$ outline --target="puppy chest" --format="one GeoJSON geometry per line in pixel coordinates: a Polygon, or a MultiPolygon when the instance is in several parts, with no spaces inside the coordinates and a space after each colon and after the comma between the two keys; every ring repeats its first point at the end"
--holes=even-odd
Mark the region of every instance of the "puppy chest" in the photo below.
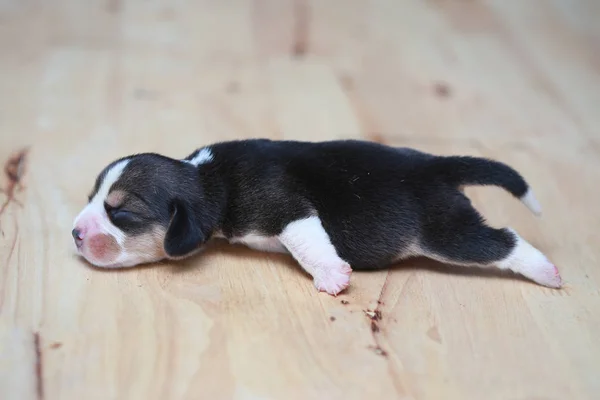
{"type": "Polygon", "coordinates": [[[264,236],[257,234],[251,233],[241,236],[237,237],[233,237],[228,241],[231,243],[237,243],[242,244],[254,249],[262,251],[273,252],[279,252],[284,253],[288,251],[279,240],[277,237],[269,236],[264,236]]]}

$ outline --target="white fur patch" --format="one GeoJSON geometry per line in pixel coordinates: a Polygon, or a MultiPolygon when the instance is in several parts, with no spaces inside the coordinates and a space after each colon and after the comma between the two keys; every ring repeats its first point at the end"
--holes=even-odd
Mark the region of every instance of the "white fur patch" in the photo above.
{"type": "Polygon", "coordinates": [[[214,157],[209,147],[201,149],[191,160],[186,160],[186,162],[188,162],[196,167],[202,164],[205,164],[212,161],[214,157]]]}
{"type": "Polygon", "coordinates": [[[536,215],[540,216],[542,211],[540,205],[533,192],[531,188],[529,188],[527,192],[522,196],[520,200],[536,215]]]}
{"type": "MultiPolygon", "coordinates": [[[[106,174],[97,192],[86,206],[75,219],[73,226],[79,228],[84,228],[87,232],[91,229],[113,236],[122,248],[125,238],[124,233],[110,222],[107,215],[104,207],[104,203],[109,193],[111,187],[120,177],[129,160],[123,160],[111,167],[106,174]]],[[[96,263],[100,266],[101,262],[96,263]]]]}
{"type": "Polygon", "coordinates": [[[288,252],[284,245],[281,242],[278,237],[268,236],[264,236],[257,234],[252,233],[239,237],[234,237],[229,240],[230,243],[238,243],[243,244],[251,248],[261,251],[282,253],[286,253],[288,252]]]}
{"type": "Polygon", "coordinates": [[[102,182],[98,191],[93,198],[91,202],[99,201],[103,203],[109,193],[110,189],[114,183],[118,180],[126,166],[129,164],[130,160],[126,159],[119,162],[112,166],[107,172],[102,182]]]}
{"type": "Polygon", "coordinates": [[[562,281],[557,268],[538,250],[518,235],[515,231],[511,229],[516,239],[516,245],[512,252],[503,260],[497,263],[497,266],[502,269],[508,269],[521,274],[537,283],[545,286],[557,288],[562,286],[562,281]]]}
{"type": "Polygon", "coordinates": [[[295,221],[287,225],[279,236],[281,242],[304,269],[313,276],[316,289],[335,295],[345,289],[349,284],[351,269],[348,263],[340,258],[327,233],[323,227],[320,219],[316,215],[307,218],[295,221]]]}
{"type": "Polygon", "coordinates": [[[403,249],[401,251],[396,257],[393,261],[401,261],[409,258],[423,256],[425,253],[418,243],[418,240],[414,240],[411,244],[407,246],[403,249]]]}

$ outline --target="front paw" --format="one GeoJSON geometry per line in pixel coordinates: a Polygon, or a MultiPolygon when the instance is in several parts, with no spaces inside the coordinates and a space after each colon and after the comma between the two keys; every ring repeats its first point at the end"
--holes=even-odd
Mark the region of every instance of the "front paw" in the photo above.
{"type": "Polygon", "coordinates": [[[334,296],[338,294],[349,286],[352,270],[349,264],[342,264],[333,268],[319,270],[314,279],[314,284],[318,291],[327,293],[334,296]]]}

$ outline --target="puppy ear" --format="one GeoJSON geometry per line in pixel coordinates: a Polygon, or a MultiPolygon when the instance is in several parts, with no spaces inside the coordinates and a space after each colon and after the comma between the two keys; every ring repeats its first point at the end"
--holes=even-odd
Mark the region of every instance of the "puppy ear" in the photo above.
{"type": "Polygon", "coordinates": [[[196,250],[206,240],[206,236],[202,231],[201,223],[197,219],[195,213],[185,204],[181,201],[177,200],[172,203],[173,211],[171,221],[165,236],[164,247],[166,254],[171,257],[182,257],[191,253],[196,250]]]}

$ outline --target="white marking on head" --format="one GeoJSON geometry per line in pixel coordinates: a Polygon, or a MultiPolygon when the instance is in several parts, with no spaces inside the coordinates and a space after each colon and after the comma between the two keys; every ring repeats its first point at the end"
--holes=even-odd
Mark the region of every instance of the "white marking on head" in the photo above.
{"type": "Polygon", "coordinates": [[[207,146],[206,148],[202,148],[193,158],[189,160],[184,160],[187,162],[197,167],[198,166],[202,164],[205,164],[212,161],[214,158],[212,152],[207,146]]]}
{"type": "Polygon", "coordinates": [[[79,252],[89,261],[98,266],[109,266],[104,261],[95,259],[86,249],[85,239],[100,234],[107,234],[115,238],[122,250],[125,238],[125,234],[119,229],[111,223],[104,207],[104,203],[113,184],[119,179],[130,160],[124,160],[117,163],[108,170],[97,192],[90,201],[74,220],[74,228],[81,230],[84,243],[79,252]]]}
{"type": "Polygon", "coordinates": [[[131,160],[127,159],[119,162],[112,166],[107,172],[102,182],[98,191],[93,198],[92,203],[98,199],[103,202],[109,194],[110,189],[115,182],[119,179],[123,171],[130,161],[131,160]]]}

